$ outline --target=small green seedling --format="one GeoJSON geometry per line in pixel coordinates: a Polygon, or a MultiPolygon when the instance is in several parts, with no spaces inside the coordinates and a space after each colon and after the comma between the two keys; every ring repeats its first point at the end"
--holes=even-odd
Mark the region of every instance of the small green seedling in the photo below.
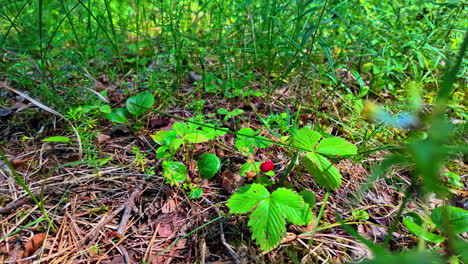
{"type": "Polygon", "coordinates": [[[116,123],[128,123],[131,115],[135,118],[137,118],[147,111],[150,107],[154,104],[155,100],[153,95],[149,93],[143,93],[138,95],[133,96],[127,99],[125,106],[125,108],[117,108],[113,109],[109,114],[109,112],[104,114],[104,117],[110,121],[116,123]]]}
{"type": "Polygon", "coordinates": [[[223,108],[219,108],[217,111],[218,114],[224,115],[224,117],[223,121],[225,122],[231,118],[241,114],[244,112],[242,109],[235,109],[232,111],[228,111],[227,109],[223,108]]]}

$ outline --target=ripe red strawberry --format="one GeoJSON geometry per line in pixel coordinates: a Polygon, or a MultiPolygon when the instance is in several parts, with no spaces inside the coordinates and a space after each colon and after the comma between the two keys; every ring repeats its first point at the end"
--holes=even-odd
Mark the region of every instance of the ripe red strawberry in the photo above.
{"type": "Polygon", "coordinates": [[[263,172],[267,172],[271,171],[274,167],[274,165],[272,161],[271,160],[267,160],[260,165],[260,170],[263,172]]]}

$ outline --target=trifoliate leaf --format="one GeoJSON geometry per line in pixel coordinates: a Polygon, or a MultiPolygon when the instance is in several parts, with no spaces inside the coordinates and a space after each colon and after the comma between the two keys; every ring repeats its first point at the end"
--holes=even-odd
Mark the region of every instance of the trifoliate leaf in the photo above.
{"type": "Polygon", "coordinates": [[[230,213],[246,213],[255,208],[251,215],[248,224],[252,229],[252,236],[260,246],[262,250],[266,251],[270,250],[279,244],[286,230],[285,224],[287,220],[292,223],[299,225],[304,225],[309,224],[312,220],[312,214],[307,203],[305,203],[301,196],[289,189],[279,188],[270,195],[267,189],[260,184],[253,184],[242,187],[229,199],[227,204],[230,209],[230,213]]]}
{"type": "Polygon", "coordinates": [[[319,186],[334,190],[338,188],[341,184],[341,175],[337,168],[333,166],[331,162],[324,157],[317,153],[309,152],[303,157],[303,161],[307,170],[312,176],[316,182],[319,186]]]}
{"type": "Polygon", "coordinates": [[[326,138],[322,140],[321,140],[319,144],[315,150],[315,152],[326,155],[340,155],[338,156],[347,155],[353,155],[357,154],[357,147],[354,145],[341,138],[337,137],[333,137],[331,138],[326,138]]]}
{"type": "Polygon", "coordinates": [[[301,128],[303,129],[296,130],[292,132],[292,136],[293,134],[292,140],[293,146],[297,147],[311,151],[315,148],[315,146],[321,137],[320,133],[319,133],[308,128],[301,128]]]}

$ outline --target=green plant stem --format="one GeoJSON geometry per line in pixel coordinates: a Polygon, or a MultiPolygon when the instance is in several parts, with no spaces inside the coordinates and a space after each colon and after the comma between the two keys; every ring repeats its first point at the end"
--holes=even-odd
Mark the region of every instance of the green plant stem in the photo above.
{"type": "Polygon", "coordinates": [[[49,224],[50,228],[54,231],[52,232],[57,232],[56,228],[54,226],[52,221],[46,212],[43,200],[39,201],[35,195],[34,195],[21,177],[16,171],[6,157],[4,153],[0,150],[0,156],[12,173],[15,180],[26,192],[31,198],[38,207],[49,224]]]}
{"type": "Polygon", "coordinates": [[[282,175],[278,183],[278,186],[281,187],[282,187],[287,177],[292,170],[293,169],[298,157],[299,152],[297,151],[295,151],[291,160],[287,168],[282,175]]]}
{"type": "Polygon", "coordinates": [[[328,189],[322,202],[322,204],[319,213],[314,224],[314,226],[312,232],[311,231],[310,236],[309,245],[313,244],[312,243],[319,224],[320,220],[321,219],[325,209],[327,203],[330,195],[330,191],[328,189]]]}
{"type": "Polygon", "coordinates": [[[394,233],[400,221],[400,218],[402,214],[404,209],[405,209],[410,197],[411,197],[411,190],[409,189],[413,188],[411,186],[407,188],[406,192],[397,214],[388,232],[387,236],[386,236],[383,244],[386,247],[390,241],[392,237],[393,231],[394,233]]]}

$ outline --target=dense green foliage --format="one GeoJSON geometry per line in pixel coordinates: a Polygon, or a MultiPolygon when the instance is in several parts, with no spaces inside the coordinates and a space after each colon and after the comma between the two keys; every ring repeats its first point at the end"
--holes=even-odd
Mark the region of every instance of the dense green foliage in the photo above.
{"type": "MultiPolygon", "coordinates": [[[[111,157],[102,157],[95,143],[100,124],[130,126],[129,132],[150,136],[155,144],[151,154],[160,161],[161,175],[170,186],[188,194],[189,199],[205,199],[202,179],[209,182],[224,171],[230,163],[215,151],[222,138],[231,144],[230,155],[244,161],[238,167],[240,177],[253,178],[255,183],[245,185],[226,200],[231,214],[249,214],[248,226],[261,250],[268,251],[278,246],[286,232],[286,224],[307,225],[316,220],[307,234],[312,242],[320,224],[324,230],[339,225],[375,252],[377,264],[391,261],[433,263],[444,257],[462,261],[467,259],[466,247],[459,234],[467,231],[466,209],[443,205],[424,215],[406,211],[409,201],[418,196],[425,204],[433,192],[446,202],[457,190],[465,188],[458,165],[450,162],[466,153],[466,78],[468,71],[465,54],[468,41],[465,2],[455,0],[437,1],[291,0],[209,1],[89,0],[43,1],[0,1],[0,45],[1,51],[0,80],[19,90],[27,90],[32,97],[64,114],[75,126],[82,140],[85,157],[97,167],[110,161],[111,157]],[[373,183],[385,178],[403,197],[385,239],[380,245],[364,238],[347,225],[370,218],[365,209],[353,210],[350,219],[337,218],[337,223],[323,225],[321,221],[330,195],[341,188],[343,175],[336,163],[347,158],[374,170],[356,195],[358,200],[373,183]],[[386,250],[399,224],[421,239],[417,250],[394,254],[386,250]],[[284,167],[278,176],[273,170],[261,171],[259,161],[276,151],[279,146],[284,167]],[[142,131],[151,115],[176,120],[167,128],[151,134],[142,131]],[[312,192],[299,183],[302,179],[311,181],[326,192],[319,211],[314,211],[316,199],[312,192]],[[384,177],[396,166],[405,167],[409,175],[404,181],[393,175],[394,182],[384,177]],[[180,107],[191,115],[174,115],[164,110],[180,107]],[[447,251],[443,257],[436,253],[442,243],[447,251]],[[109,102],[109,90],[117,99],[109,102]],[[250,125],[257,119],[263,124],[250,125]],[[288,177],[291,185],[284,184],[288,177]]],[[[147,174],[145,153],[135,147],[133,151],[137,165],[147,174]]],[[[28,190],[52,229],[54,220],[48,217],[43,202],[28,190]]],[[[45,142],[75,143],[70,137],[58,135],[45,138],[45,142]]],[[[8,103],[7,97],[0,96],[0,106],[8,103]]]]}

